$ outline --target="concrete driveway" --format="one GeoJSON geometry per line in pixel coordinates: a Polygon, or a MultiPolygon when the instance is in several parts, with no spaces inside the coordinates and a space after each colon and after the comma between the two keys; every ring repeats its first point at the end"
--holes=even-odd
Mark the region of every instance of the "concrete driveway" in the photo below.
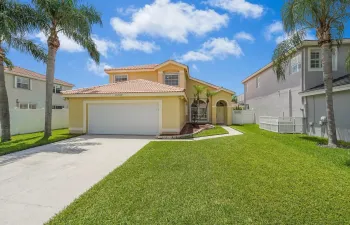
{"type": "Polygon", "coordinates": [[[34,148],[0,157],[0,224],[14,224],[19,225],[42,224],[48,220],[57,213],[114,169],[123,163],[140,149],[153,139],[146,137],[104,136],[90,136],[86,135],[72,139],[34,148]]]}

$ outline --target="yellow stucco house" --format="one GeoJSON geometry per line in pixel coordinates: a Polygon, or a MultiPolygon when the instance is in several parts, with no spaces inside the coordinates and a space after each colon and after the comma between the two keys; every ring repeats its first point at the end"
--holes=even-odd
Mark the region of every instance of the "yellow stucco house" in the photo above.
{"type": "Polygon", "coordinates": [[[226,124],[228,125],[232,124],[232,111],[231,100],[234,92],[194,78],[190,76],[188,66],[172,60],[169,60],[163,63],[107,69],[105,71],[109,76],[109,84],[91,87],[65,91],[62,92],[63,97],[69,102],[69,129],[71,133],[112,134],[152,135],[169,134],[179,134],[186,123],[190,122],[198,110],[197,104],[194,100],[194,85],[200,85],[205,86],[209,90],[217,93],[210,97],[208,106],[206,106],[206,96],[203,92],[199,106],[200,116],[198,123],[226,124]]]}

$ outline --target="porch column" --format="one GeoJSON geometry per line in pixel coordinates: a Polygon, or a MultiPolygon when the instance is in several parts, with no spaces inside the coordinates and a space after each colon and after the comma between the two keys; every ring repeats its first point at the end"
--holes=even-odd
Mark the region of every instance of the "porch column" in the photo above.
{"type": "Polygon", "coordinates": [[[226,124],[228,125],[232,125],[233,120],[232,122],[233,107],[232,106],[228,106],[226,107],[227,111],[227,115],[226,118],[227,116],[226,120],[227,118],[226,124]]]}
{"type": "Polygon", "coordinates": [[[216,125],[216,106],[212,106],[212,124],[216,125]]]}

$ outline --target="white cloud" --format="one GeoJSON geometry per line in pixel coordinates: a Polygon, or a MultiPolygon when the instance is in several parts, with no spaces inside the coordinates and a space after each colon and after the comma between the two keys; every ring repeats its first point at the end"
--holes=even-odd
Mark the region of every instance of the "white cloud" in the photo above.
{"type": "MultiPolygon", "coordinates": [[[[274,21],[274,22],[265,28],[265,33],[264,33],[266,40],[270,40],[274,39],[277,45],[278,44],[285,40],[286,40],[291,37],[291,34],[288,34],[284,32],[283,25],[281,21],[274,21]]],[[[306,40],[313,40],[315,39],[315,35],[314,35],[309,31],[307,31],[304,38],[306,40]]]]}
{"type": "Polygon", "coordinates": [[[236,34],[235,34],[234,38],[238,40],[245,40],[249,41],[253,43],[255,40],[255,38],[250,34],[246,32],[242,31],[240,32],[236,34]]]}
{"type": "MultiPolygon", "coordinates": [[[[281,21],[274,21],[272,24],[268,25],[265,29],[264,35],[266,40],[270,40],[277,35],[283,33],[283,25],[281,21]]],[[[277,38],[281,39],[281,37],[279,37],[277,38]]]]}
{"type": "Polygon", "coordinates": [[[264,12],[264,8],[262,5],[256,4],[251,3],[245,0],[207,0],[209,1],[205,2],[211,6],[221,8],[226,10],[232,13],[240,14],[246,18],[258,18],[262,16],[264,12]]]}
{"type": "Polygon", "coordinates": [[[154,51],[159,50],[159,46],[158,46],[154,43],[153,42],[141,41],[134,39],[127,38],[121,40],[121,48],[126,51],[133,50],[143,51],[143,52],[147,53],[151,53],[154,51]]]}
{"type": "Polygon", "coordinates": [[[192,64],[192,68],[197,71],[199,71],[198,66],[197,68],[196,64],[192,64]]]}
{"type": "MultiPolygon", "coordinates": [[[[58,33],[58,35],[60,42],[60,50],[66,51],[69,52],[83,52],[84,50],[84,48],[82,47],[74,41],[68,38],[68,37],[61,33],[58,33]]],[[[47,38],[43,32],[40,32],[33,36],[37,38],[45,45],[47,44],[47,38]]]]}
{"type": "Polygon", "coordinates": [[[125,16],[131,15],[132,14],[138,11],[138,9],[133,5],[128,6],[130,7],[124,8],[117,8],[117,12],[122,15],[125,16]]]}
{"type": "MultiPolygon", "coordinates": [[[[60,42],[60,48],[58,49],[65,51],[73,53],[74,52],[81,52],[85,51],[83,47],[78,44],[73,40],[69,38],[65,35],[62,33],[58,33],[58,35],[60,42]]],[[[97,48],[101,55],[102,55],[107,58],[109,50],[110,51],[116,51],[117,49],[117,44],[109,40],[104,39],[100,38],[96,35],[93,35],[92,38],[95,43],[97,48]]],[[[40,32],[36,34],[35,33],[34,38],[38,38],[42,43],[46,44],[47,42],[47,38],[43,32],[40,32]]]]}
{"type": "Polygon", "coordinates": [[[181,56],[178,60],[182,62],[195,61],[209,61],[213,60],[217,58],[222,59],[228,56],[228,55],[232,55],[238,57],[242,55],[243,55],[242,49],[240,47],[236,41],[237,40],[230,40],[227,38],[212,38],[202,44],[201,48],[197,51],[190,51],[181,56]]]}
{"type": "Polygon", "coordinates": [[[93,35],[92,38],[96,45],[97,49],[100,53],[103,56],[107,58],[108,56],[108,52],[113,52],[117,51],[117,44],[109,40],[100,38],[96,35],[93,35]]]}
{"type": "Polygon", "coordinates": [[[112,18],[110,22],[117,34],[125,38],[136,40],[139,35],[148,35],[154,37],[159,37],[171,40],[173,41],[187,43],[188,34],[203,35],[214,30],[217,30],[228,24],[229,17],[225,14],[221,15],[210,9],[204,10],[195,9],[195,6],[182,2],[178,2],[174,3],[169,0],[155,0],[152,4],[148,4],[134,12],[131,16],[131,21],[129,22],[123,20],[117,17],[112,18]]]}
{"type": "Polygon", "coordinates": [[[103,77],[109,75],[103,71],[105,70],[103,69],[107,69],[112,67],[106,63],[101,62],[98,66],[92,59],[88,59],[86,66],[87,66],[87,70],[95,74],[96,75],[103,77]]]}

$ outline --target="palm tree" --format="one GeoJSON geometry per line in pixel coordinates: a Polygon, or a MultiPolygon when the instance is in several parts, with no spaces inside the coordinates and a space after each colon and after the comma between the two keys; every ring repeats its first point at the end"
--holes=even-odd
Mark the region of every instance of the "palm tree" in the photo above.
{"type": "MultiPolygon", "coordinates": [[[[346,22],[350,15],[349,11],[350,1],[338,0],[287,0],[283,7],[282,12],[283,27],[286,33],[291,35],[291,37],[277,46],[273,55],[273,67],[278,80],[285,79],[285,69],[289,61],[295,54],[299,46],[301,45],[307,31],[314,29],[316,32],[317,39],[322,51],[323,77],[325,89],[327,114],[328,146],[333,147],[337,146],[337,140],[333,106],[333,99],[332,94],[333,90],[332,61],[332,47],[335,42],[338,46],[342,43],[344,28],[346,22]]],[[[350,56],[346,61],[348,69],[350,67],[350,56]]]]}
{"type": "Polygon", "coordinates": [[[73,40],[87,50],[91,58],[97,63],[99,63],[100,55],[91,36],[92,26],[96,24],[102,25],[100,13],[97,12],[93,6],[78,4],[78,0],[32,0],[33,3],[42,16],[41,30],[48,38],[47,42],[48,48],[48,56],[46,72],[46,93],[45,116],[45,127],[44,138],[49,138],[51,134],[52,106],[53,82],[54,78],[56,54],[60,46],[60,42],[58,36],[59,32],[73,40]]]}
{"type": "Polygon", "coordinates": [[[25,34],[34,31],[38,26],[38,16],[35,10],[28,5],[8,0],[0,1],[0,74],[0,108],[1,138],[1,142],[5,142],[11,140],[10,125],[10,118],[8,98],[5,83],[4,63],[11,69],[13,65],[11,61],[7,56],[9,49],[13,48],[19,51],[31,54],[37,60],[41,60],[45,61],[46,57],[44,49],[34,43],[26,38],[25,34]]]}
{"type": "Polygon", "coordinates": [[[237,103],[238,101],[237,97],[234,93],[234,95],[232,95],[232,102],[237,103]]]}

